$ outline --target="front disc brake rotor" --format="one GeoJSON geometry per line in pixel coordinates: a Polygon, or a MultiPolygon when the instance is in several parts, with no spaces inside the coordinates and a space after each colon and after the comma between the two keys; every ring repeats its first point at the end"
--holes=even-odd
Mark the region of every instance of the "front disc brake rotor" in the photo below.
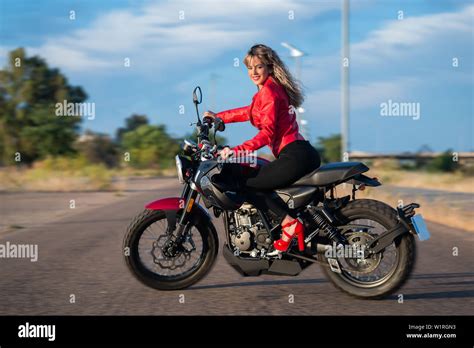
{"type": "Polygon", "coordinates": [[[154,263],[159,265],[162,269],[169,269],[173,270],[184,266],[186,261],[190,259],[192,251],[195,251],[195,245],[192,239],[192,233],[188,232],[182,243],[178,243],[169,237],[169,235],[162,235],[152,245],[151,253],[154,263]],[[189,249],[184,246],[188,243],[192,246],[189,249]]]}

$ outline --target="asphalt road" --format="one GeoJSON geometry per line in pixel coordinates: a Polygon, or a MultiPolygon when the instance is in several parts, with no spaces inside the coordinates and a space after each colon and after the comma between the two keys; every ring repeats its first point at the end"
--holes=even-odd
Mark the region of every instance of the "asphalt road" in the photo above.
{"type": "MultiPolygon", "coordinates": [[[[145,203],[160,197],[174,196],[180,193],[181,187],[174,181],[163,181],[154,191],[149,184],[140,189],[124,191],[123,195],[106,197],[99,193],[66,193],[0,194],[0,211],[5,219],[10,219],[14,211],[22,228],[5,229],[0,234],[0,243],[38,244],[38,262],[32,262],[28,259],[0,258],[0,315],[181,315],[240,314],[263,315],[267,314],[338,315],[472,315],[474,311],[474,234],[428,222],[432,237],[430,241],[418,242],[418,258],[414,273],[405,286],[392,296],[383,300],[371,301],[355,299],[337,290],[325,278],[317,265],[312,266],[296,277],[279,277],[266,275],[259,277],[242,277],[225,262],[220,253],[215,267],[205,279],[187,290],[168,292],[161,292],[146,287],[134,279],[124,264],[121,247],[126,228],[133,217],[142,210],[145,203]],[[76,209],[64,209],[71,197],[80,196],[76,209]],[[49,211],[49,219],[40,219],[40,211],[49,211]],[[404,303],[399,303],[397,294],[403,294],[404,303]],[[453,255],[453,247],[458,248],[458,256],[453,255]],[[289,303],[289,295],[294,295],[294,303],[289,303]],[[184,294],[184,303],[179,302],[184,294]]],[[[222,242],[223,226],[220,219],[214,219],[222,242]]]]}

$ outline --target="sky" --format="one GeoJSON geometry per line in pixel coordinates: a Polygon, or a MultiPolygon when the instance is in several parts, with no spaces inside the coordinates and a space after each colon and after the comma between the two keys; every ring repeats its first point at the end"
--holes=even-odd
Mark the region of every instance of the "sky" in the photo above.
{"type": "MultiPolygon", "coordinates": [[[[172,135],[177,137],[193,131],[190,123],[197,119],[192,101],[192,89],[199,84],[204,92],[201,113],[209,109],[216,112],[249,104],[257,89],[247,76],[247,70],[241,61],[252,44],[263,43],[273,48],[296,75],[295,62],[281,42],[288,42],[302,51],[300,79],[305,91],[304,118],[307,122],[306,133],[313,144],[318,138],[341,133],[341,1],[291,0],[278,1],[264,0],[188,0],[168,1],[108,0],[104,1],[84,0],[1,0],[0,5],[0,66],[5,66],[9,50],[24,46],[28,55],[38,55],[46,59],[50,66],[59,68],[68,78],[71,84],[82,86],[95,106],[96,116],[93,120],[84,118],[82,128],[113,135],[131,113],[147,114],[152,124],[164,124],[172,135]]],[[[473,70],[474,8],[472,1],[384,0],[356,0],[350,2],[350,86],[349,150],[383,153],[415,152],[426,145],[434,151],[474,151],[473,130],[474,74],[473,70]],[[389,107],[389,114],[382,112],[383,107],[389,107]],[[402,115],[395,116],[397,107],[402,115]]],[[[258,131],[248,123],[228,124],[224,135],[231,145],[236,145],[254,136],[258,131]]]]}

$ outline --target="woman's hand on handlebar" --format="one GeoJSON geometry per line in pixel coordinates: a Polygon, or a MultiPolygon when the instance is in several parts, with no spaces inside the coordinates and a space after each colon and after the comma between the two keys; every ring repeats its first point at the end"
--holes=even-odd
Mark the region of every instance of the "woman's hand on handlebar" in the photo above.
{"type": "Polygon", "coordinates": [[[214,118],[217,117],[217,114],[213,112],[208,110],[209,111],[204,112],[203,117],[203,121],[206,118],[208,118],[213,121],[214,121],[214,118]]]}
{"type": "Polygon", "coordinates": [[[224,147],[219,153],[219,154],[222,159],[227,159],[227,158],[232,156],[233,154],[233,150],[230,149],[230,147],[224,147]]]}

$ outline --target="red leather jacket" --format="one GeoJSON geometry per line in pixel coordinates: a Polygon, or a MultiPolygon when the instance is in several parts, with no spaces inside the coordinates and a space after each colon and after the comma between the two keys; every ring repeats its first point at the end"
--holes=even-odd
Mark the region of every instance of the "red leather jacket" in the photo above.
{"type": "Polygon", "coordinates": [[[253,97],[251,105],[244,107],[223,111],[216,114],[226,123],[241,122],[250,120],[253,125],[261,131],[253,138],[231,149],[237,151],[247,150],[252,151],[259,149],[267,144],[276,158],[283,147],[296,140],[305,140],[303,136],[299,133],[299,129],[293,107],[290,110],[289,99],[283,87],[270,76],[269,76],[262,87],[253,97]]]}

